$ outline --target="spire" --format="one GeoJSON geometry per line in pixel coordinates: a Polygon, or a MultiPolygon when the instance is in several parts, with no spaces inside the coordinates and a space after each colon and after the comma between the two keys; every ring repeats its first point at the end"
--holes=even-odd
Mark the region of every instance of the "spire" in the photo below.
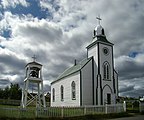
{"type": "Polygon", "coordinates": [[[101,27],[100,22],[102,19],[100,17],[100,15],[95,18],[98,20],[98,24],[95,28],[94,30],[94,34],[93,38],[97,37],[98,36],[105,36],[104,30],[102,26],[101,27]]]}

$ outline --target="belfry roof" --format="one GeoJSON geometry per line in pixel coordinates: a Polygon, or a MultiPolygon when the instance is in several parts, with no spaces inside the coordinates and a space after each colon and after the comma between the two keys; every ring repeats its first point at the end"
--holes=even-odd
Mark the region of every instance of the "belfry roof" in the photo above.
{"type": "Polygon", "coordinates": [[[37,65],[41,66],[43,65],[37,62],[33,61],[34,62],[30,62],[25,66],[32,65],[37,65]]]}

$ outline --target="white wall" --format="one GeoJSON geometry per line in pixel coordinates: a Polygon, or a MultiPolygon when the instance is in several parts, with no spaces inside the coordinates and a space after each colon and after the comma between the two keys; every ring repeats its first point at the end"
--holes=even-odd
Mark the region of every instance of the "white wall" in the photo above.
{"type": "Polygon", "coordinates": [[[107,45],[103,44],[99,44],[99,47],[100,51],[99,49],[100,53],[100,65],[101,67],[100,72],[102,76],[102,80],[103,78],[103,63],[107,61],[110,65],[111,71],[110,72],[111,76],[110,80],[114,79],[113,78],[113,67],[114,69],[113,64],[112,58],[113,60],[112,56],[113,52],[112,54],[112,46],[107,45]],[[105,47],[109,49],[109,54],[107,55],[106,56],[103,52],[103,48],[105,48],[105,47]]]}
{"type": "Polygon", "coordinates": [[[92,58],[90,62],[89,60],[89,64],[88,62],[82,70],[82,105],[93,105],[93,89],[92,74],[92,58]]]}
{"type": "Polygon", "coordinates": [[[96,101],[97,97],[96,99],[97,94],[96,96],[97,81],[97,77],[98,71],[97,72],[98,66],[98,49],[97,44],[88,49],[87,54],[88,52],[88,58],[92,57],[93,55],[94,63],[94,103],[96,106],[96,101]]]}
{"type": "Polygon", "coordinates": [[[52,92],[53,87],[54,89],[55,87],[55,101],[53,102],[52,98],[52,94],[51,95],[51,106],[80,106],[80,72],[76,72],[78,73],[75,73],[69,76],[58,81],[57,81],[51,85],[51,94],[52,92]],[[72,100],[72,96],[71,85],[72,81],[75,81],[76,85],[76,100],[72,100]],[[63,85],[64,89],[64,99],[62,102],[61,99],[60,89],[61,85],[63,85]]]}
{"type": "Polygon", "coordinates": [[[105,101],[108,93],[111,93],[111,102],[115,101],[113,100],[114,96],[113,97],[114,93],[114,89],[113,80],[113,74],[114,70],[113,67],[114,69],[113,62],[113,57],[112,59],[113,55],[112,57],[113,53],[112,54],[113,50],[112,52],[112,46],[107,45],[103,44],[99,44],[100,52],[100,65],[101,67],[100,72],[102,77],[102,81],[103,95],[103,105],[105,101]],[[110,79],[108,80],[104,80],[103,73],[103,63],[107,61],[109,63],[110,67],[110,79]],[[105,48],[105,47],[109,49],[109,51],[108,55],[105,55],[103,52],[103,48],[105,48]],[[105,87],[105,88],[103,87],[107,85],[110,86],[111,90],[111,92],[109,88],[110,87],[105,87]]]}
{"type": "Polygon", "coordinates": [[[96,64],[97,67],[98,65],[98,53],[97,55],[98,52],[97,47],[98,49],[97,45],[97,44],[88,49],[88,58],[92,57],[92,55],[96,64]]]}

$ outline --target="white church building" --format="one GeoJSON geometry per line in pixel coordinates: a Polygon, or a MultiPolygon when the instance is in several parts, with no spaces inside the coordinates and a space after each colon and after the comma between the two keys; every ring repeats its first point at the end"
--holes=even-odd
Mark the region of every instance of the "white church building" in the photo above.
{"type": "Polygon", "coordinates": [[[87,58],[78,63],[76,63],[71,67],[65,70],[56,80],[51,83],[51,105],[52,107],[57,106],[75,106],[94,105],[104,105],[105,103],[110,104],[114,104],[116,103],[116,99],[118,95],[118,75],[114,68],[113,46],[114,44],[108,41],[106,37],[104,32],[104,28],[100,25],[100,20],[99,23],[95,29],[93,39],[91,43],[86,47],[87,51],[87,58]]]}

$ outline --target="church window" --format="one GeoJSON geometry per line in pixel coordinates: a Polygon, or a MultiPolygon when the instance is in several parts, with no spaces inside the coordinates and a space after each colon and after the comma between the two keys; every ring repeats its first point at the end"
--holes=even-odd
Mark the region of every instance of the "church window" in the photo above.
{"type": "Polygon", "coordinates": [[[52,92],[53,98],[52,96],[53,99],[53,103],[55,100],[55,89],[53,87],[52,92]]]}
{"type": "Polygon", "coordinates": [[[105,62],[103,66],[103,77],[105,80],[109,80],[110,78],[110,67],[108,63],[109,62],[105,62]]]}
{"type": "Polygon", "coordinates": [[[64,88],[61,84],[61,89],[60,87],[61,91],[60,89],[61,93],[61,101],[65,100],[64,99],[64,88]]]}
{"type": "Polygon", "coordinates": [[[106,70],[107,74],[107,79],[111,78],[109,76],[109,65],[107,65],[107,72],[106,70]]]}
{"type": "Polygon", "coordinates": [[[106,79],[106,65],[104,65],[104,79],[106,79]]]}
{"type": "Polygon", "coordinates": [[[73,81],[71,85],[72,93],[72,100],[75,100],[76,98],[76,85],[74,81],[73,81]]]}

